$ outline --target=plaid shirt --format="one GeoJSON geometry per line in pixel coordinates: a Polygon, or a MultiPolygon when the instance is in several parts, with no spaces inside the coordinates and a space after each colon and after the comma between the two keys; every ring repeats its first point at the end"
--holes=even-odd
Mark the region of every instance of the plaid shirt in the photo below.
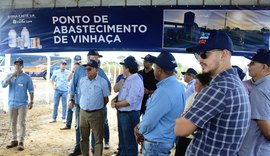
{"type": "Polygon", "coordinates": [[[235,156],[239,150],[245,135],[249,126],[250,118],[250,105],[248,95],[240,79],[239,78],[236,70],[231,68],[221,73],[214,78],[211,82],[209,86],[201,91],[197,97],[193,105],[184,117],[194,123],[198,127],[197,131],[194,135],[194,137],[187,150],[186,156],[235,156]]]}

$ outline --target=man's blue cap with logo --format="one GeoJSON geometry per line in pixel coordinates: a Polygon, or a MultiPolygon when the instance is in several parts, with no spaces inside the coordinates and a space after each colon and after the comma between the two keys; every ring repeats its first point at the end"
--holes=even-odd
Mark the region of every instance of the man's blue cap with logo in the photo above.
{"type": "Polygon", "coordinates": [[[97,52],[99,51],[93,50],[89,50],[88,54],[86,55],[89,56],[93,56],[104,57],[97,52]]]}
{"type": "Polygon", "coordinates": [[[257,62],[268,65],[270,68],[270,51],[262,51],[260,52],[259,52],[252,57],[246,57],[247,59],[257,62]]]}
{"type": "Polygon", "coordinates": [[[141,58],[145,60],[145,61],[149,61],[150,63],[154,63],[156,59],[156,57],[149,54],[144,57],[141,58]]]}
{"type": "Polygon", "coordinates": [[[23,65],[23,59],[20,57],[16,58],[17,59],[13,62],[15,63],[13,64],[20,63],[20,65],[23,65]]]}
{"type": "Polygon", "coordinates": [[[170,71],[175,72],[175,67],[177,67],[177,65],[176,61],[174,57],[171,53],[167,52],[161,52],[157,58],[156,59],[155,64],[157,65],[161,68],[167,71],[170,71]]]}
{"type": "Polygon", "coordinates": [[[61,64],[67,64],[67,63],[64,59],[63,61],[62,59],[61,64]]]}
{"type": "Polygon", "coordinates": [[[125,65],[127,67],[133,68],[133,69],[138,67],[138,64],[136,60],[133,56],[127,56],[129,57],[125,58],[123,62],[120,62],[121,65],[125,65]]]}
{"type": "Polygon", "coordinates": [[[74,62],[76,63],[81,61],[81,56],[80,55],[76,55],[74,58],[74,62]]]}
{"type": "Polygon", "coordinates": [[[187,48],[186,51],[191,52],[204,52],[216,49],[220,49],[222,50],[226,49],[230,51],[231,52],[233,52],[233,43],[231,39],[227,34],[226,32],[218,30],[211,30],[203,32],[202,32],[197,45],[193,47],[187,48]]]}
{"type": "Polygon", "coordinates": [[[196,70],[195,70],[192,68],[188,68],[186,72],[181,72],[184,76],[186,73],[193,74],[195,77],[197,74],[196,70]]]}
{"type": "Polygon", "coordinates": [[[98,68],[98,63],[94,60],[89,60],[88,63],[83,65],[85,67],[91,67],[98,68]]]}

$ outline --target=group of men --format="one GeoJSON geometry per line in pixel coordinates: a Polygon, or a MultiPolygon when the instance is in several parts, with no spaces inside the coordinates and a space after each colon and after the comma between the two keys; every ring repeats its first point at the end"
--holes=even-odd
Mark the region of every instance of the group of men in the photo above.
{"type": "MultiPolygon", "coordinates": [[[[270,52],[260,52],[251,57],[246,57],[252,61],[248,64],[249,74],[252,78],[250,95],[247,91],[239,77],[237,70],[231,67],[231,57],[233,53],[233,43],[229,36],[223,31],[204,31],[197,45],[186,50],[194,53],[202,68],[202,72],[209,74],[212,78],[210,84],[199,92],[189,110],[183,114],[186,97],[191,94],[185,90],[185,86],[177,80],[175,75],[176,61],[173,55],[168,52],[161,52],[156,58],[150,55],[144,56],[144,69],[138,72],[139,66],[135,58],[130,56],[120,63],[123,67],[123,76],[114,87],[115,91],[120,93],[111,101],[111,107],[117,109],[117,114],[119,137],[119,147],[118,156],[132,156],[138,155],[138,144],[142,144],[142,154],[145,156],[168,155],[174,146],[176,136],[184,137],[193,134],[193,138],[186,151],[187,156],[221,155],[232,156],[259,156],[270,155],[270,102],[269,98],[270,68],[270,52]],[[150,74],[156,80],[148,79],[150,74]],[[141,121],[139,114],[143,114],[141,121]],[[154,68],[151,67],[154,62],[154,68]]],[[[96,156],[101,156],[103,152],[103,138],[105,114],[111,87],[103,70],[99,68],[98,63],[99,54],[95,51],[89,51],[88,56],[88,63],[77,67],[72,76],[70,88],[69,107],[76,107],[76,118],[77,122],[76,131],[76,146],[72,155],[82,154],[85,156],[89,155],[89,142],[90,130],[92,130],[95,142],[92,152],[96,156]]],[[[17,70],[13,74],[9,74],[2,82],[3,87],[10,85],[9,103],[11,115],[13,138],[7,148],[16,147],[22,151],[25,128],[24,122],[20,121],[21,130],[18,143],[15,129],[18,115],[25,119],[26,108],[32,109],[33,99],[33,90],[31,78],[22,72],[22,60],[18,59],[14,63],[17,70]],[[30,100],[28,104],[27,95],[22,94],[19,98],[21,106],[15,98],[15,91],[30,92],[30,100]]],[[[192,90],[193,79],[197,72],[190,69],[185,74],[185,78],[188,83],[188,89],[192,90]]],[[[53,121],[57,115],[53,114],[53,121]]],[[[60,88],[56,85],[56,91],[60,88]]]]}

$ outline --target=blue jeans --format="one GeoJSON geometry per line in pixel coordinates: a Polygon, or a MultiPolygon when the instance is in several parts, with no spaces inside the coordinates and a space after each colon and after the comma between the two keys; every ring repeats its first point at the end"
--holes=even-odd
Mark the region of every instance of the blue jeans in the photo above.
{"type": "Polygon", "coordinates": [[[119,155],[122,156],[137,156],[138,154],[138,146],[135,139],[134,132],[134,128],[139,122],[140,115],[140,111],[136,111],[124,112],[118,111],[118,116],[119,130],[119,155]]]}
{"type": "Polygon", "coordinates": [[[68,91],[65,91],[55,90],[54,97],[54,105],[52,118],[55,120],[57,119],[58,112],[58,108],[60,99],[61,97],[62,105],[62,119],[66,119],[67,105],[67,101],[68,91]]]}
{"type": "Polygon", "coordinates": [[[66,127],[71,128],[72,121],[73,115],[73,113],[72,108],[68,107],[67,115],[66,122],[66,127]]]}
{"type": "Polygon", "coordinates": [[[81,149],[80,146],[80,132],[79,128],[80,118],[80,108],[77,103],[75,111],[75,126],[76,140],[75,149],[81,150],[79,149],[81,149]]]}
{"type": "Polygon", "coordinates": [[[173,147],[174,146],[174,142],[168,143],[158,143],[150,142],[145,140],[143,143],[143,147],[141,148],[143,148],[142,153],[143,156],[170,156],[170,151],[173,147]]]}
{"type": "MultiPolygon", "coordinates": [[[[104,138],[105,144],[109,144],[109,139],[110,137],[109,128],[107,114],[107,106],[105,106],[104,109],[104,138]]],[[[93,154],[94,152],[95,139],[93,133],[91,133],[91,148],[93,154]]]]}

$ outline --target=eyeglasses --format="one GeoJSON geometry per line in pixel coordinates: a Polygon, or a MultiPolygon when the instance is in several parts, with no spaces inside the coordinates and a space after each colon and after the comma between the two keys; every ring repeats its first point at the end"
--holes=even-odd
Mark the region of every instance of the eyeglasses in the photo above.
{"type": "Polygon", "coordinates": [[[199,55],[202,59],[206,59],[207,57],[206,53],[207,54],[206,50],[205,52],[200,52],[194,53],[195,58],[198,59],[199,57],[199,55]]]}

